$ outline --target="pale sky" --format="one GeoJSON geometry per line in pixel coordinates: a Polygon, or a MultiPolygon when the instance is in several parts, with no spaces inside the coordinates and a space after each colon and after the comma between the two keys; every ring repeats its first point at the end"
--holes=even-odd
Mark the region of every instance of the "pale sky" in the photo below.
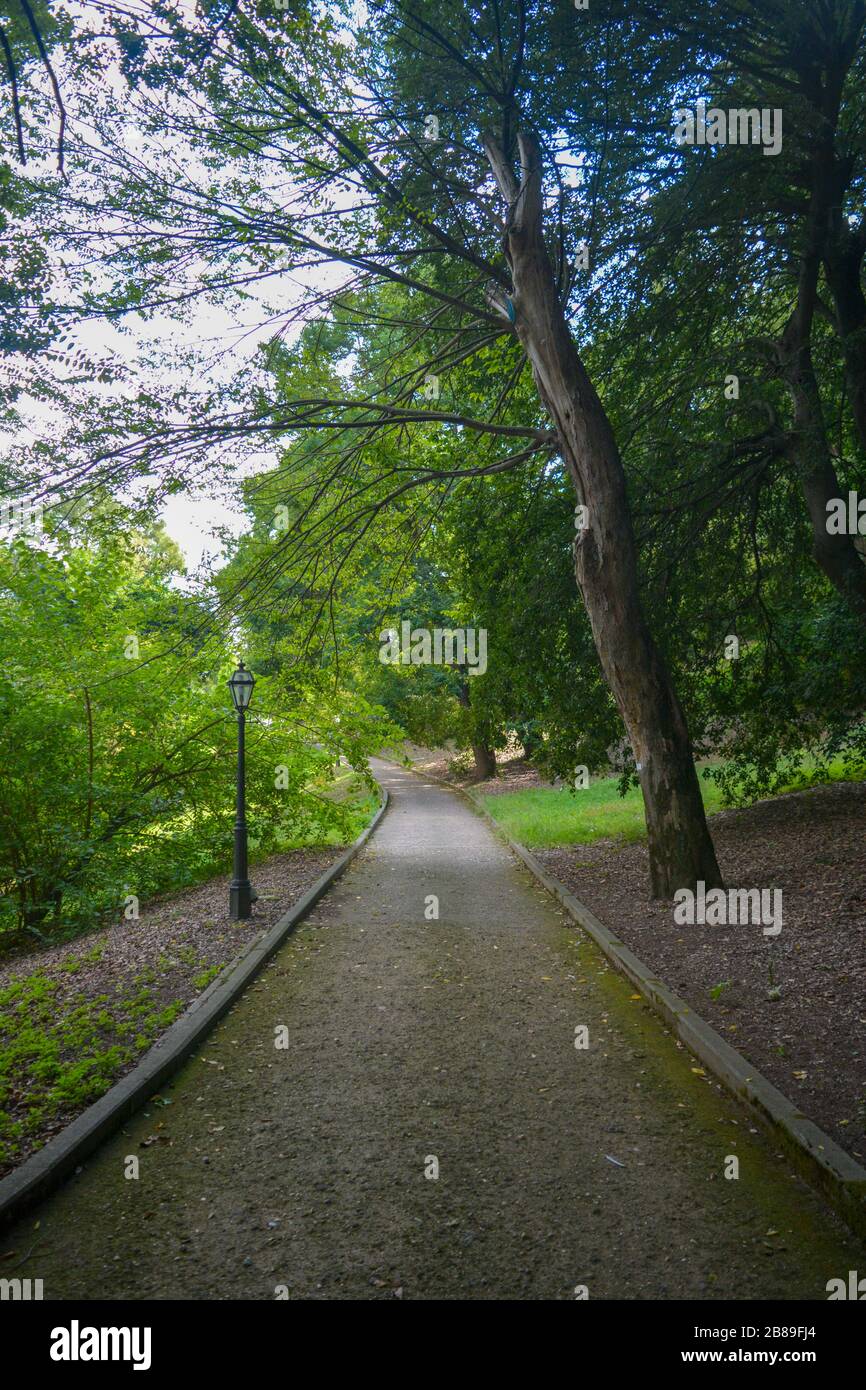
{"type": "MultiPolygon", "coordinates": [[[[302,297],[305,286],[317,291],[350,275],[337,265],[265,281],[260,297],[250,293],[227,308],[201,303],[184,324],[160,315],[145,320],[136,314],[125,316],[123,333],[107,322],[98,320],[77,325],[72,332],[73,343],[95,358],[118,358],[132,369],[127,387],[92,385],[94,393],[133,393],[151,379],[164,384],[172,370],[170,362],[154,371],[141,367],[141,358],[151,344],[193,350],[201,364],[194,369],[196,387],[237,374],[240,367],[251,364],[259,347],[275,333],[274,309],[287,309],[302,297]]],[[[173,495],[160,512],[170,535],[178,544],[191,571],[206,557],[218,558],[224,549],[214,530],[224,528],[237,536],[248,522],[238,502],[241,479],[276,462],[277,450],[269,449],[239,463],[235,487],[222,496],[214,486],[173,495]]],[[[25,438],[50,438],[53,430],[62,429],[63,421],[41,402],[27,398],[21,404],[25,438]]],[[[95,16],[86,0],[72,0],[70,8],[81,16],[85,24],[95,16]]],[[[84,129],[89,126],[86,111],[76,112],[70,101],[70,123],[73,130],[77,119],[84,129]]],[[[178,9],[195,16],[195,0],[173,0],[178,9]]],[[[177,386],[189,379],[190,367],[177,364],[177,386]]],[[[119,72],[108,69],[102,79],[124,86],[119,72]]],[[[365,12],[364,0],[357,0],[354,22],[362,22],[365,12]]],[[[286,337],[291,342],[300,330],[294,327],[286,337]]],[[[93,128],[81,131],[92,139],[93,128]]]]}

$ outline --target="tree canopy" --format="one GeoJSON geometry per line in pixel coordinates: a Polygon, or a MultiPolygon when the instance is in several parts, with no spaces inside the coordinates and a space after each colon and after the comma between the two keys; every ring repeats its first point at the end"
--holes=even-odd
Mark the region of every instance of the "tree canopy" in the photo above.
{"type": "MultiPolygon", "coordinates": [[[[272,684],[276,709],[303,720],[314,706],[342,722],[326,750],[362,761],[384,727],[473,749],[480,771],[514,737],[553,775],[613,767],[644,794],[654,892],[720,879],[694,763],[710,757],[730,799],[775,787],[792,767],[865,758],[862,634],[866,605],[866,524],[828,525],[834,502],[857,498],[866,447],[866,342],[863,78],[865,5],[843,0],[806,8],[786,0],[700,11],[689,5],[595,0],[587,11],[566,3],[371,0],[370,4],[156,3],[99,0],[70,29],[40,10],[47,67],[25,9],[9,30],[10,51],[44,71],[37,103],[63,102],[62,161],[42,131],[42,165],[0,166],[0,195],[18,239],[5,265],[9,326],[2,341],[21,393],[65,409],[63,439],[33,430],[8,455],[10,490],[40,499],[50,516],[112,497],[153,546],[152,588],[132,580],[133,554],[102,534],[95,551],[59,526],[55,547],[21,556],[9,591],[10,634],[32,583],[45,586],[45,623],[60,623],[67,589],[108,567],[118,587],[100,631],[108,645],[94,667],[58,671],[43,686],[64,690],[80,774],[116,720],[156,720],[154,687],[116,682],[117,711],[91,734],[89,705],[132,609],[172,638],[154,665],[180,743],[203,714],[238,631],[272,684]],[[204,484],[238,488],[249,522],[215,581],[180,599],[149,516],[165,499],[204,484]],[[75,333],[207,322],[241,321],[256,350],[229,348],[206,371],[194,348],[151,342],[141,375],[88,350],[75,366],[75,333]],[[380,632],[404,623],[486,631],[488,669],[387,667],[379,659],[380,632]],[[723,139],[705,112],[740,112],[750,140],[723,139]],[[168,695],[188,662],[200,683],[188,712],[168,695]],[[703,111],[700,141],[677,142],[677,111],[703,111]],[[74,364],[65,378],[50,374],[50,361],[74,364]]],[[[169,808],[153,756],[128,760],[125,790],[88,773],[67,788],[90,864],[94,826],[122,826],[129,786],[146,786],[154,826],[169,808]]],[[[28,113],[7,61],[6,126],[14,149],[28,113]]]]}

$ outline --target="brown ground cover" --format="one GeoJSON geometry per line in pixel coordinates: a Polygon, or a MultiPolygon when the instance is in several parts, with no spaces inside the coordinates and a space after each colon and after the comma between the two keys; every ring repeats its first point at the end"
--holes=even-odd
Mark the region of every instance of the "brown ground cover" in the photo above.
{"type": "Polygon", "coordinates": [[[683,926],[675,923],[672,904],[649,900],[646,845],[607,841],[534,853],[550,872],[563,882],[643,960],[809,1116],[858,1159],[866,1163],[866,782],[814,788],[712,816],[711,828],[727,886],[782,889],[783,927],[778,938],[765,937],[760,926],[683,926]]]}

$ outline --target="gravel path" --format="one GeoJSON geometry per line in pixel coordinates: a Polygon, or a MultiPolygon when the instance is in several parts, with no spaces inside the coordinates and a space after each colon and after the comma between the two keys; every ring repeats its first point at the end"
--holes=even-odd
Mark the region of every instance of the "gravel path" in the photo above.
{"type": "Polygon", "coordinates": [[[369,846],[164,1094],[86,1164],[85,1170],[4,1238],[2,1273],[43,1278],[46,1298],[273,1298],[285,1289],[291,1298],[573,1298],[579,1285],[593,1298],[826,1298],[826,1281],[864,1265],[864,1250],[809,1192],[632,992],[458,796],[384,763],[377,768],[394,801],[369,846]],[[439,896],[439,920],[425,920],[425,898],[439,896]],[[123,1177],[127,1155],[140,1159],[138,1181],[123,1177]],[[739,1159],[739,1180],[723,1176],[728,1155],[739,1159]],[[589,1049],[575,1048],[575,1028],[588,1027],[589,1049]],[[278,1027],[287,1028],[288,1049],[274,1047],[278,1027]]]}

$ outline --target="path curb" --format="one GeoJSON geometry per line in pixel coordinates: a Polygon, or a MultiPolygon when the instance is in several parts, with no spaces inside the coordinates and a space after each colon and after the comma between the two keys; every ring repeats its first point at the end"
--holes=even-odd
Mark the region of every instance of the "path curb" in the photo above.
{"type": "Polygon", "coordinates": [[[471,792],[420,771],[418,775],[464,797],[553,897],[557,899],[595,942],[615,969],[629,979],[677,1036],[724,1087],[740,1100],[780,1145],[797,1173],[820,1193],[859,1237],[866,1239],[866,1170],[812,1121],[657,976],[561,882],[550,875],[529,850],[511,838],[471,792]]]}
{"type": "Polygon", "coordinates": [[[53,1139],[0,1182],[0,1226],[6,1226],[28,1207],[45,1197],[105,1139],[154,1094],[181,1067],[291,933],[350,864],[378,826],[389,804],[389,793],[383,789],[383,800],[372,821],[346,851],[268,931],[245,946],[224,974],[214,980],[157,1041],[136,1066],[53,1139]]]}

